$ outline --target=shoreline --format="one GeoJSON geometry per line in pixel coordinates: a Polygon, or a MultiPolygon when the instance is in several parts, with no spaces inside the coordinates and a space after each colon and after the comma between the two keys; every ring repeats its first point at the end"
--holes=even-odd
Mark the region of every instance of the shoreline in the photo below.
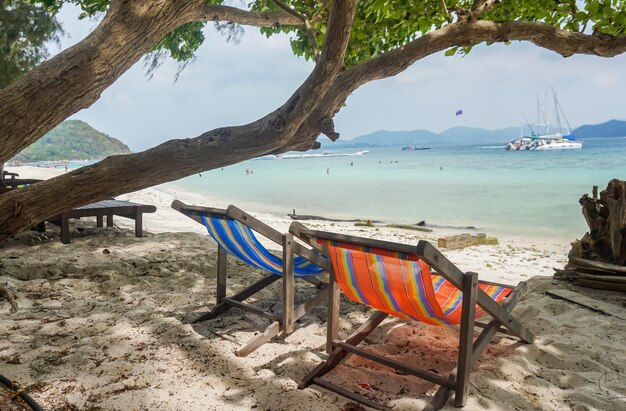
{"type": "MultiPolygon", "coordinates": [[[[567,231],[555,230],[538,224],[527,230],[519,230],[519,227],[512,227],[502,226],[495,222],[481,222],[479,218],[471,218],[447,220],[433,217],[420,216],[414,217],[407,214],[399,214],[392,217],[385,213],[380,213],[374,210],[362,213],[352,211],[339,207],[331,210],[327,209],[321,210],[314,207],[295,204],[287,200],[279,199],[264,201],[258,200],[245,199],[229,201],[242,209],[251,210],[260,214],[267,214],[279,217],[285,217],[292,213],[295,207],[296,214],[322,216],[329,219],[344,220],[377,221],[388,224],[414,225],[420,222],[425,222],[427,228],[446,230],[451,230],[452,233],[459,234],[469,231],[473,234],[482,233],[500,238],[553,242],[564,242],[569,243],[584,235],[585,230],[568,229],[567,231]]],[[[159,186],[168,192],[168,185],[176,185],[175,190],[182,193],[189,192],[195,193],[196,189],[193,182],[182,181],[165,183],[159,186]]],[[[580,223],[584,225],[584,218],[578,209],[580,223]]],[[[487,208],[484,213],[490,212],[487,208]]],[[[577,203],[577,197],[573,202],[577,203]]]]}
{"type": "MultiPolygon", "coordinates": [[[[562,268],[566,261],[572,239],[548,239],[539,237],[517,236],[498,236],[498,245],[487,245],[473,246],[461,249],[442,249],[443,253],[464,271],[476,271],[486,280],[503,282],[512,284],[538,275],[551,277],[553,272],[552,268],[562,268]]],[[[128,194],[117,196],[117,199],[157,206],[157,213],[143,214],[143,230],[154,234],[189,232],[207,235],[205,228],[171,208],[172,201],[177,198],[187,204],[222,208],[226,208],[230,203],[224,199],[187,191],[175,182],[170,182],[128,194]]],[[[388,227],[359,227],[350,222],[335,222],[315,220],[309,220],[302,223],[316,229],[410,244],[415,244],[420,240],[427,240],[436,245],[439,237],[462,234],[468,230],[438,227],[434,227],[432,232],[426,232],[388,227]]],[[[288,217],[259,211],[235,204],[281,232],[287,232],[292,219],[288,217]]],[[[45,179],[64,174],[63,170],[40,167],[9,167],[8,171],[18,172],[22,176],[45,179]]],[[[116,218],[115,225],[125,228],[134,228],[134,221],[123,218],[116,218]]],[[[266,247],[276,249],[276,245],[261,237],[261,241],[266,247]]]]}
{"type": "MultiPolygon", "coordinates": [[[[292,212],[293,208],[289,205],[284,205],[276,203],[267,203],[247,201],[233,202],[224,198],[203,193],[194,192],[184,185],[176,181],[161,184],[131,193],[120,195],[117,199],[126,199],[140,203],[142,198],[158,197],[160,193],[194,205],[223,208],[232,204],[254,215],[278,221],[284,220],[289,222],[296,221],[288,217],[292,212]]],[[[563,233],[530,235],[526,234],[509,234],[498,230],[494,232],[483,228],[479,225],[453,226],[444,223],[432,224],[428,220],[425,227],[431,229],[441,237],[466,233],[476,234],[484,233],[489,237],[495,237],[506,242],[534,244],[567,244],[568,250],[571,243],[586,233],[582,232],[575,235],[568,235],[563,233]]],[[[313,214],[324,217],[325,221],[312,219],[304,222],[318,223],[333,222],[340,224],[353,225],[352,220],[359,221],[376,221],[382,224],[417,225],[417,221],[410,223],[404,222],[405,219],[391,220],[358,216],[336,211],[330,214],[316,213],[301,213],[304,214],[313,214]]],[[[35,178],[46,179],[66,173],[63,169],[51,167],[17,166],[8,166],[6,170],[20,173],[21,169],[23,174],[22,178],[35,178]]],[[[176,229],[176,224],[167,225],[172,231],[182,231],[176,229]]],[[[164,231],[158,218],[156,230],[164,231]]],[[[162,204],[157,211],[169,208],[169,203],[166,207],[162,204]]],[[[150,218],[150,214],[146,214],[144,218],[150,218]]],[[[167,213],[170,217],[175,214],[167,213]]],[[[296,208],[296,213],[300,214],[296,208]]]]}

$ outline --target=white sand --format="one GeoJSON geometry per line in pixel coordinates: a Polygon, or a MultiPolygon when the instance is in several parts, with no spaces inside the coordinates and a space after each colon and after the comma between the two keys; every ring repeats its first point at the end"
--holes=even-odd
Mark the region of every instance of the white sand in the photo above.
{"type": "MultiPolygon", "coordinates": [[[[276,338],[245,359],[233,355],[238,345],[231,340],[245,341],[267,325],[265,320],[234,310],[215,320],[192,326],[184,323],[214,305],[216,249],[203,227],[169,208],[174,197],[188,203],[224,207],[228,203],[177,190],[173,183],[119,197],[157,206],[157,213],[144,215],[145,238],[134,238],[131,221],[118,217],[115,229],[97,228],[88,218],[72,224],[72,245],[62,245],[56,226],[44,234],[26,232],[0,247],[0,256],[5,271],[0,273],[0,283],[7,283],[18,292],[20,311],[8,315],[9,303],[0,300],[0,372],[31,388],[30,392],[46,409],[235,409],[302,410],[347,409],[349,401],[318,388],[297,390],[297,382],[324,358],[326,308],[323,304],[305,317],[292,336],[276,338]],[[228,335],[228,341],[213,333],[228,335]]],[[[471,380],[469,409],[617,410],[626,408],[626,325],[623,319],[598,313],[545,295],[548,288],[569,289],[606,301],[625,312],[625,296],[585,289],[551,281],[552,267],[563,267],[570,244],[544,239],[500,238],[500,244],[444,252],[460,269],[478,271],[481,278],[514,284],[521,280],[528,281],[530,290],[513,313],[539,337],[534,345],[521,344],[509,337],[497,337],[482,357],[471,380]]],[[[454,366],[458,334],[454,328],[429,326],[389,319],[367,341],[373,350],[445,374],[454,366]]],[[[398,410],[414,409],[424,403],[437,387],[353,357],[328,377],[398,410]]],[[[415,244],[418,239],[432,240],[449,233],[443,230],[427,233],[385,228],[375,229],[323,222],[306,222],[312,227],[415,244]]],[[[237,289],[263,274],[235,261],[229,267],[229,292],[237,289]]],[[[365,308],[343,301],[341,331],[344,337],[367,316],[365,308]]],[[[280,287],[278,283],[256,296],[258,305],[268,308],[280,300],[280,287]]],[[[20,167],[10,169],[30,178],[48,178],[64,170],[20,167]]],[[[284,217],[255,214],[269,224],[284,232],[291,221],[284,217]]],[[[300,286],[297,296],[310,295],[312,287],[300,286]]],[[[6,406],[0,394],[0,411],[6,406]]]]}

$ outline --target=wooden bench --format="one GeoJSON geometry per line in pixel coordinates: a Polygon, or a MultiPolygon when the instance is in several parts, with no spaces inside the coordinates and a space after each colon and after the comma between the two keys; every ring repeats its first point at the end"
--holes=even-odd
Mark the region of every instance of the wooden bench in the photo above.
{"type": "Polygon", "coordinates": [[[156,207],[152,205],[147,205],[118,200],[111,199],[79,207],[47,219],[46,220],[61,227],[61,239],[64,244],[70,244],[69,219],[79,219],[83,217],[96,217],[97,227],[103,227],[103,222],[105,215],[107,227],[113,227],[113,216],[119,216],[135,220],[135,233],[136,237],[142,237],[143,233],[142,222],[142,217],[143,213],[152,213],[156,212],[156,207]]]}

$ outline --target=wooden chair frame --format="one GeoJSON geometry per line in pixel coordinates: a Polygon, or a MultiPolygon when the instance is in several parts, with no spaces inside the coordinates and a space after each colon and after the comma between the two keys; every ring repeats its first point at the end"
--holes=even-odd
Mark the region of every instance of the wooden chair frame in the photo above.
{"type": "MultiPolygon", "coordinates": [[[[43,181],[39,179],[19,179],[14,177],[9,179],[3,179],[0,188],[0,194],[5,193],[17,188],[22,185],[31,185],[43,181]]],[[[9,173],[13,175],[18,175],[15,173],[9,173]]]]}
{"type": "Polygon", "coordinates": [[[299,306],[295,307],[295,278],[293,269],[295,255],[299,255],[330,273],[331,267],[330,262],[312,250],[295,241],[291,233],[283,234],[244,211],[232,205],[225,209],[194,206],[187,205],[175,199],[171,207],[205,226],[200,216],[215,216],[235,220],[247,226],[282,247],[283,272],[281,276],[272,273],[261,279],[244,289],[231,296],[226,296],[227,265],[228,255],[225,249],[218,245],[216,304],[211,311],[196,319],[191,323],[197,323],[215,318],[234,307],[247,311],[270,320],[270,325],[260,334],[254,337],[234,353],[238,356],[247,356],[259,347],[281,333],[289,334],[294,331],[295,321],[309,312],[326,298],[328,285],[315,277],[302,279],[316,286],[318,290],[313,296],[299,306]],[[282,277],[282,310],[280,314],[270,313],[244,301],[258,292],[282,277]]]}
{"type": "MultiPolygon", "coordinates": [[[[534,335],[509,314],[526,290],[526,282],[521,282],[502,302],[497,303],[478,287],[478,274],[473,272],[463,273],[439,251],[427,241],[419,241],[417,246],[413,246],[333,233],[311,230],[295,221],[290,227],[289,232],[323,253],[328,253],[326,247],[313,241],[317,238],[394,251],[418,256],[437,272],[463,292],[458,361],[457,366],[448,377],[444,376],[395,361],[357,347],[389,314],[378,311],[364,323],[343,342],[337,339],[341,290],[336,282],[334,272],[330,271],[328,327],[326,349],[329,355],[328,359],[310,372],[298,385],[302,389],[314,384],[376,409],[387,410],[384,406],[321,378],[350,354],[355,354],[400,371],[435,383],[441,386],[426,410],[437,410],[444,405],[454,391],[455,397],[455,406],[462,407],[467,403],[470,373],[472,367],[495,334],[500,331],[518,337],[526,343],[533,343],[534,335]],[[493,318],[488,324],[475,322],[475,310],[476,304],[493,318]],[[474,327],[482,327],[482,331],[474,341],[473,337],[474,327]]],[[[504,284],[483,281],[482,283],[504,286],[504,284]]]]}

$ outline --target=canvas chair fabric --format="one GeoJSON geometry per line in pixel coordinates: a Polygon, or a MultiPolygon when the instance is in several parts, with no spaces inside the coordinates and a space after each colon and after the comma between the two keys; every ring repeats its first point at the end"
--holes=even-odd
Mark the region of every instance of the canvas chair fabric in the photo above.
{"type": "MultiPolygon", "coordinates": [[[[269,252],[259,241],[252,230],[245,225],[235,220],[208,215],[201,215],[200,217],[212,238],[223,248],[230,254],[254,267],[268,271],[274,274],[283,276],[283,263],[282,259],[269,252]]],[[[300,256],[294,257],[294,266],[293,268],[295,277],[312,277],[317,276],[325,271],[325,270],[300,256]]]]}
{"type": "MultiPolygon", "coordinates": [[[[315,240],[326,247],[334,268],[336,280],[344,294],[352,300],[400,318],[411,319],[434,325],[458,325],[461,320],[461,309],[463,293],[441,275],[432,274],[429,265],[414,255],[322,239],[315,240]]],[[[489,295],[494,301],[499,302],[511,293],[513,288],[489,284],[479,283],[479,287],[489,295]]],[[[476,319],[484,315],[483,309],[476,305],[476,319]]]]}

